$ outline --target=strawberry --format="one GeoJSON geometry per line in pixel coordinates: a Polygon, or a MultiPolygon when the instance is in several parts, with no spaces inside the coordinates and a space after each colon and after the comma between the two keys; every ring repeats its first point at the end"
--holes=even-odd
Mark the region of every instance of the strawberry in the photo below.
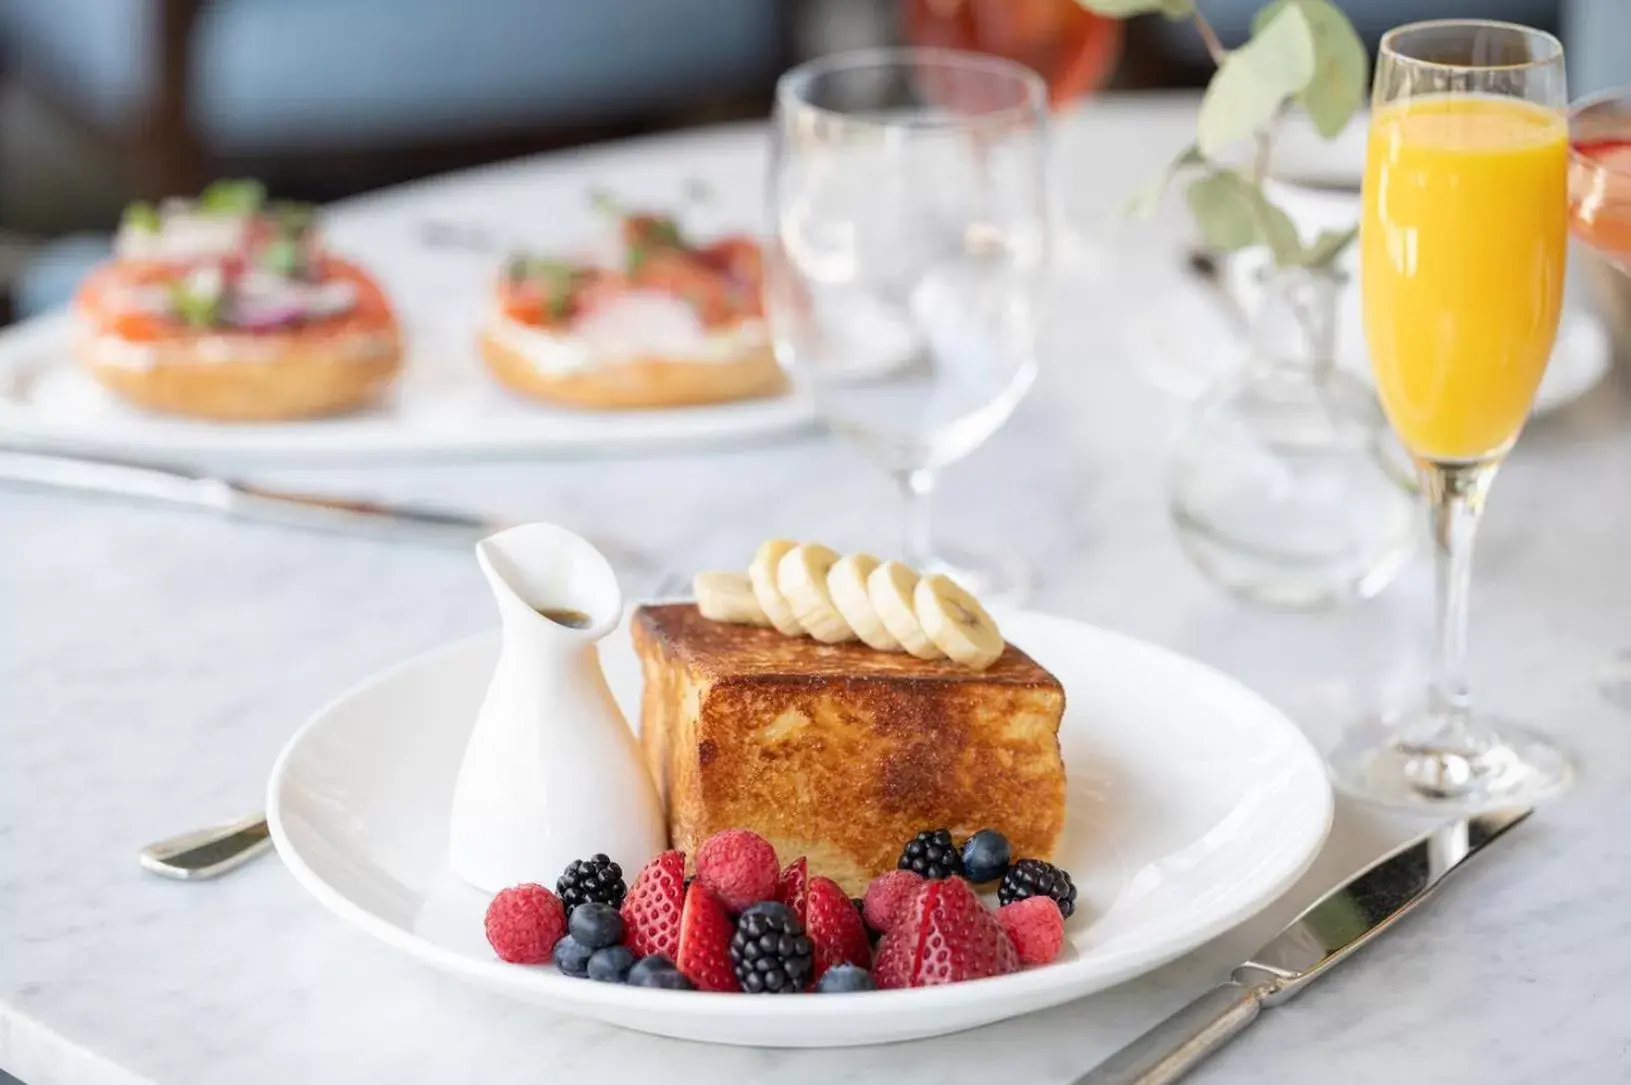
{"type": "Polygon", "coordinates": [[[878,989],[899,989],[911,986],[912,957],[916,944],[915,933],[902,930],[886,934],[878,945],[871,972],[878,989]]]}
{"type": "Polygon", "coordinates": [[[625,942],[636,957],[659,955],[675,959],[679,951],[682,914],[685,894],[684,885],[685,856],[683,852],[667,851],[656,857],[641,871],[628,891],[621,909],[621,915],[626,929],[625,942]]]}
{"type": "Polygon", "coordinates": [[[808,877],[807,860],[801,856],[788,865],[779,875],[776,899],[787,906],[801,925],[807,925],[807,887],[808,877]]]}
{"type": "Polygon", "coordinates": [[[675,960],[678,970],[700,990],[722,992],[740,991],[729,952],[735,926],[721,901],[699,881],[692,884],[686,894],[675,960]]]}
{"type": "Polygon", "coordinates": [[[1014,945],[994,915],[985,908],[970,886],[959,877],[931,880],[924,883],[880,948],[873,974],[879,987],[922,987],[1006,974],[1019,969],[1019,960],[1014,945]]]}
{"type": "Polygon", "coordinates": [[[870,945],[862,918],[852,902],[837,883],[826,877],[815,877],[809,881],[806,894],[807,916],[804,928],[814,947],[814,965],[810,982],[818,981],[829,968],[842,963],[849,963],[866,969],[870,962],[870,945]]]}

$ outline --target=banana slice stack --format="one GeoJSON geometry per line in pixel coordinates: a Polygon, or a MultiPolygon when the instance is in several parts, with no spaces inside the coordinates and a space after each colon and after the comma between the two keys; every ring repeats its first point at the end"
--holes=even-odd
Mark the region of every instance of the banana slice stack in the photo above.
{"type": "Polygon", "coordinates": [[[1005,643],[994,621],[972,595],[942,574],[923,576],[898,561],[882,562],[865,552],[841,556],[824,545],[776,539],[761,544],[746,574],[720,571],[698,573],[692,582],[700,613],[710,620],[774,628],[787,637],[809,636],[823,643],[835,644],[859,640],[875,650],[905,652],[924,660],[950,659],[976,670],[985,670],[1001,656],[1005,643]]]}

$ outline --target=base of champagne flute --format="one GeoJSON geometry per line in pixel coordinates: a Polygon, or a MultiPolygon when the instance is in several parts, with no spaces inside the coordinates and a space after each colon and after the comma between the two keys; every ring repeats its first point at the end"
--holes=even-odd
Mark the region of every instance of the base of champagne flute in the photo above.
{"type": "Polygon", "coordinates": [[[1013,554],[988,554],[936,547],[928,561],[920,564],[919,572],[923,574],[938,573],[948,576],[975,596],[984,604],[1018,605],[1028,597],[1033,586],[1031,569],[1027,563],[1013,554]]]}
{"type": "Polygon", "coordinates": [[[1359,799],[1383,805],[1451,815],[1471,813],[1499,806],[1531,805],[1560,795],[1573,784],[1575,770],[1569,755],[1546,736],[1503,720],[1475,719],[1469,731],[1487,737],[1459,749],[1429,749],[1412,745],[1403,736],[1414,732],[1409,720],[1367,725],[1349,732],[1327,758],[1332,778],[1338,788],[1359,799]]]}

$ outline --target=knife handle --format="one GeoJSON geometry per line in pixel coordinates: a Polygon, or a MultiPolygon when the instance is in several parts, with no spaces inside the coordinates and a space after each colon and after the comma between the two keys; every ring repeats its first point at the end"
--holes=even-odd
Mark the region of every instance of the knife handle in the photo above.
{"type": "Polygon", "coordinates": [[[1205,993],[1077,1079],[1074,1085],[1166,1085],[1178,1081],[1255,1020],[1262,1007],[1263,989],[1229,981],[1205,993]]]}

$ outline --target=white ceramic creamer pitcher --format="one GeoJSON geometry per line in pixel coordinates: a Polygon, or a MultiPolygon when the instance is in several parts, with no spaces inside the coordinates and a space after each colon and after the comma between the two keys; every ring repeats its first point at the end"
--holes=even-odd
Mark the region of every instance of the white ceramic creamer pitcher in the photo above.
{"type": "Polygon", "coordinates": [[[609,562],[585,540],[557,526],[541,523],[515,527],[478,542],[477,557],[495,595],[502,621],[502,647],[497,667],[476,721],[455,788],[450,828],[449,861],[456,876],[490,893],[524,881],[553,887],[567,863],[602,851],[633,872],[666,847],[665,816],[639,746],[608,688],[595,643],[620,624],[622,596],[609,562]]]}

